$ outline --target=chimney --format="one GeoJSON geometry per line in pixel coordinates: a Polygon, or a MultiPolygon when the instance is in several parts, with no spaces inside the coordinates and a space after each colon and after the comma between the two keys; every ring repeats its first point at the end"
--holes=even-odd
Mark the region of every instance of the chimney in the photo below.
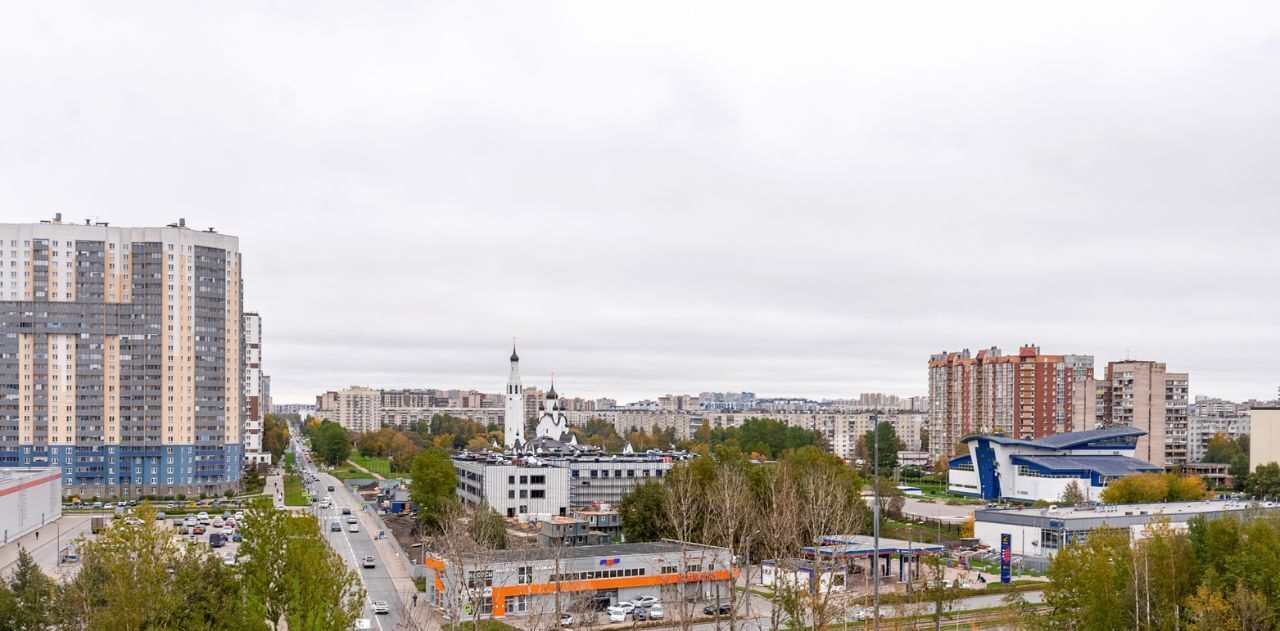
{"type": "Polygon", "coordinates": [[[186,225],[185,218],[179,218],[179,222],[178,223],[179,227],[185,227],[186,225]]]}
{"type": "Polygon", "coordinates": [[[60,212],[55,214],[53,222],[54,223],[61,223],[62,218],[62,214],[60,212]]]}

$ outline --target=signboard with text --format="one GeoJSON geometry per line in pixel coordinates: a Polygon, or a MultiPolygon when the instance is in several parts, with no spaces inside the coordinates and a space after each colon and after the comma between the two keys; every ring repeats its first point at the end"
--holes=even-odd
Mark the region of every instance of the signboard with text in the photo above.
{"type": "Polygon", "coordinates": [[[1000,540],[1000,579],[1002,583],[1011,583],[1011,534],[1002,532],[1000,540]]]}

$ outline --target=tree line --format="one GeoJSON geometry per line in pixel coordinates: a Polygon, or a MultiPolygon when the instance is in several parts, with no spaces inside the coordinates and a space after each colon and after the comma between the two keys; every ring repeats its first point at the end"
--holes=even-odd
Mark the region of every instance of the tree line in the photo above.
{"type": "Polygon", "coordinates": [[[136,516],[142,523],[115,523],[92,541],[79,542],[80,566],[73,579],[60,584],[45,574],[23,550],[8,580],[0,581],[0,628],[30,631],[121,629],[248,630],[306,629],[318,631],[347,631],[361,611],[365,594],[358,577],[325,542],[315,519],[277,510],[264,498],[247,508],[238,564],[229,566],[213,552],[181,541],[155,522],[155,510],[147,503],[137,509],[136,516]]]}
{"type": "Polygon", "coordinates": [[[1132,540],[1128,531],[1105,527],[1091,531],[1085,540],[1066,546],[1051,562],[1044,600],[1050,611],[1024,619],[1025,627],[1037,629],[1178,629],[1222,631],[1240,629],[1252,630],[1275,629],[1280,621],[1280,522],[1274,513],[1192,519],[1186,531],[1179,531],[1166,522],[1153,524],[1141,539],[1132,540]]]}

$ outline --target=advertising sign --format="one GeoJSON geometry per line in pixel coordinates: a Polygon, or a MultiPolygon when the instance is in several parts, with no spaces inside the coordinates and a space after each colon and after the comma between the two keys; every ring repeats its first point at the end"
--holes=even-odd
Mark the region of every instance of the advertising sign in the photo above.
{"type": "Polygon", "coordinates": [[[1011,583],[1011,534],[1002,532],[1000,540],[1000,572],[1001,582],[1006,584],[1011,583]]]}

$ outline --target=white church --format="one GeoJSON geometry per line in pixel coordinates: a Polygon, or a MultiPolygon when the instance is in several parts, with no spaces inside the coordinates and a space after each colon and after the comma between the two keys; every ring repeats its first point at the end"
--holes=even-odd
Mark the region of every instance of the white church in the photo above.
{"type": "MultiPolygon", "coordinates": [[[[510,371],[506,389],[506,403],[504,419],[504,445],[507,449],[520,450],[530,442],[525,435],[524,400],[523,389],[518,371],[519,359],[514,343],[510,360],[510,371]]],[[[534,439],[545,438],[569,444],[576,444],[576,438],[569,431],[569,427],[563,404],[559,399],[552,379],[552,384],[543,401],[539,401],[537,422],[534,439]]]]}

